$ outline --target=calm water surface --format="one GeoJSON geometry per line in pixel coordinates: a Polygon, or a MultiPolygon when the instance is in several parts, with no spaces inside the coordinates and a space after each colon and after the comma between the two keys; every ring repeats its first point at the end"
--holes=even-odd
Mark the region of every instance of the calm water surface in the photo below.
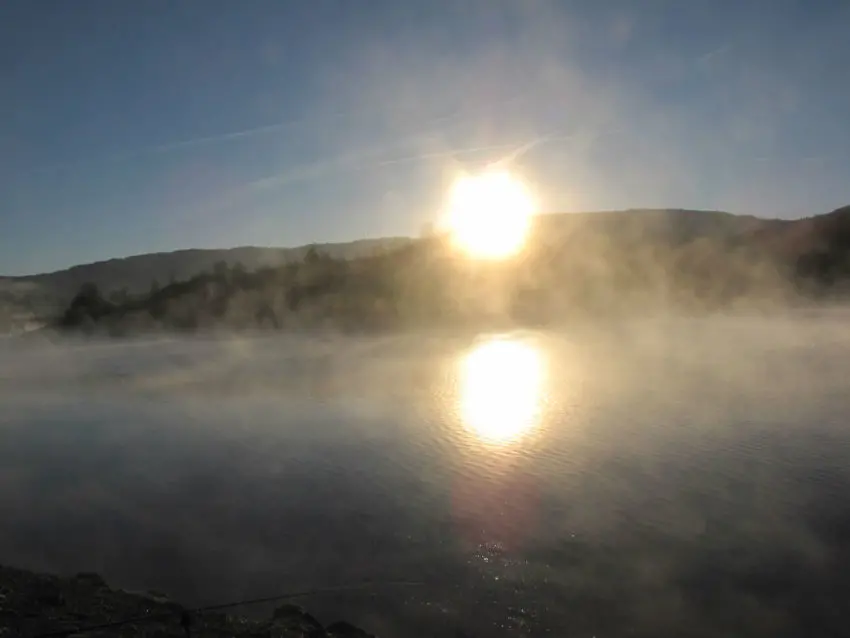
{"type": "Polygon", "coordinates": [[[360,581],[418,581],[420,586],[389,586],[317,596],[301,601],[324,622],[346,618],[382,636],[590,636],[847,635],[846,592],[850,590],[850,336],[846,314],[779,319],[739,318],[646,321],[546,332],[378,337],[270,337],[118,343],[72,346],[3,344],[0,363],[0,562],[53,572],[99,571],[116,587],[160,590],[190,605],[230,601],[313,587],[360,581]]]}

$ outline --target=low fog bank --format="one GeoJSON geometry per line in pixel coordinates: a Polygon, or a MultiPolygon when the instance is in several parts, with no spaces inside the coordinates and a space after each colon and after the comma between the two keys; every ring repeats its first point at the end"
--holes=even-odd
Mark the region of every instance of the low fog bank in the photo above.
{"type": "Polygon", "coordinates": [[[740,380],[742,391],[778,381],[768,375],[771,361],[799,372],[799,383],[835,383],[844,380],[840,370],[829,371],[824,365],[840,365],[850,343],[850,308],[836,307],[828,309],[803,309],[776,314],[746,313],[692,317],[670,316],[582,321],[557,330],[508,329],[485,332],[470,330],[420,330],[389,335],[345,335],[332,330],[282,334],[259,331],[173,336],[152,335],[121,339],[88,337],[60,339],[24,338],[0,340],[0,392],[29,392],[78,391],[235,393],[268,392],[302,396],[306,385],[318,392],[339,392],[350,396],[384,391],[389,387],[416,387],[416,379],[403,374],[421,374],[434,362],[453,357],[483,338],[536,338],[544,351],[568,344],[572,349],[569,354],[625,368],[650,361],[692,364],[706,372],[740,380]],[[824,377],[813,376],[814,371],[824,371],[824,377]]]}
{"type": "Polygon", "coordinates": [[[557,332],[521,331],[491,334],[435,332],[391,336],[293,335],[91,341],[74,345],[18,341],[0,346],[0,508],[6,515],[0,534],[0,562],[64,573],[95,569],[120,586],[158,589],[185,602],[203,604],[359,579],[422,579],[423,589],[323,598],[308,603],[324,620],[342,616],[384,635],[515,635],[521,631],[654,636],[705,635],[799,636],[815,625],[828,635],[843,634],[843,593],[850,585],[850,508],[850,437],[845,427],[850,408],[850,337],[847,310],[790,313],[770,318],[748,315],[599,322],[557,332]],[[516,447],[498,448],[474,441],[455,417],[457,362],[480,342],[494,338],[520,341],[539,351],[547,364],[547,419],[516,447]]]}

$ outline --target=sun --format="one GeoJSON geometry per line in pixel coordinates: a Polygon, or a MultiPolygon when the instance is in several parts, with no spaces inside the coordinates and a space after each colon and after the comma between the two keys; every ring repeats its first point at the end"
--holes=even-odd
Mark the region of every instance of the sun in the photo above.
{"type": "Polygon", "coordinates": [[[536,207],[533,198],[521,181],[506,171],[489,171],[482,174],[462,177],[454,184],[449,197],[446,220],[447,229],[454,244],[472,257],[490,259],[502,259],[517,253],[524,245],[536,207]]]}

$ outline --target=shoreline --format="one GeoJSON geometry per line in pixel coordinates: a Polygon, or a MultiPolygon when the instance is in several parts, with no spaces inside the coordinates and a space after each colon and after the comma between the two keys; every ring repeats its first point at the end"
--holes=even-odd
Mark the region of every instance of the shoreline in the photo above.
{"type": "Polygon", "coordinates": [[[224,607],[191,609],[154,592],[133,592],[111,587],[97,573],[80,573],[70,577],[37,573],[0,564],[0,638],[22,638],[78,636],[113,636],[133,638],[144,635],[165,638],[228,637],[308,638],[375,638],[370,634],[344,621],[324,626],[297,604],[280,603],[269,618],[258,620],[223,612],[224,607]]]}

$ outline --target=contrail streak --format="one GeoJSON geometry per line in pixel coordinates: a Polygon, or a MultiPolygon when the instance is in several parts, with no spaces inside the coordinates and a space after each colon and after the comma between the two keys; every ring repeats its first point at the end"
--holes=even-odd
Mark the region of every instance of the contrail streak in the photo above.
{"type": "Polygon", "coordinates": [[[310,166],[293,169],[284,173],[261,178],[245,185],[244,189],[265,188],[321,177],[330,172],[355,172],[371,169],[418,162],[488,151],[515,149],[507,158],[499,159],[497,163],[514,160],[538,144],[539,140],[524,144],[517,149],[517,144],[498,144],[466,147],[416,154],[384,160],[369,161],[368,156],[377,153],[363,153],[317,163],[310,166]]]}
{"type": "MultiPolygon", "coordinates": [[[[323,118],[315,117],[306,117],[232,132],[197,138],[165,144],[140,150],[139,152],[159,153],[189,147],[244,138],[269,133],[299,125],[320,121],[323,118]]],[[[323,120],[336,120],[368,112],[366,108],[351,112],[339,112],[324,116],[323,120]]],[[[461,118],[459,112],[454,114],[437,116],[426,121],[428,126],[461,118]]]]}
{"type": "MultiPolygon", "coordinates": [[[[607,131],[582,131],[564,134],[554,133],[536,137],[520,144],[511,143],[471,146],[412,154],[405,156],[380,160],[374,157],[386,151],[386,147],[366,149],[321,162],[294,168],[285,172],[266,176],[246,183],[223,193],[219,193],[206,203],[193,208],[199,213],[209,213],[226,209],[236,204],[242,198],[252,193],[322,177],[330,173],[341,172],[355,172],[377,168],[384,168],[437,159],[449,158],[481,152],[513,150],[488,165],[497,167],[517,161],[541,145],[561,141],[571,141],[586,135],[593,137],[618,133],[615,128],[607,131]]],[[[443,118],[452,120],[456,115],[443,118]]],[[[407,138],[414,140],[419,136],[407,138]]]]}
{"type": "Polygon", "coordinates": [[[515,144],[495,144],[485,146],[469,147],[428,153],[424,153],[397,158],[377,162],[368,167],[379,167],[396,165],[446,157],[452,157],[458,155],[495,150],[500,150],[508,148],[513,148],[515,144]]]}
{"type": "Polygon", "coordinates": [[[513,149],[510,153],[488,164],[497,167],[516,162],[536,148],[547,143],[575,138],[574,134],[540,136],[522,144],[508,143],[464,147],[431,152],[421,153],[383,160],[370,160],[369,157],[380,153],[383,149],[366,150],[306,166],[297,167],[282,173],[265,177],[249,182],[237,190],[232,196],[252,190],[260,190],[318,178],[330,173],[339,172],[353,172],[452,157],[490,151],[513,149]]]}
{"type": "MultiPolygon", "coordinates": [[[[32,169],[29,173],[44,173],[71,167],[126,161],[150,155],[162,154],[207,145],[272,134],[295,127],[315,123],[329,122],[372,112],[374,109],[363,107],[363,108],[326,114],[319,116],[308,116],[232,131],[171,142],[94,157],[53,164],[32,169]]],[[[439,116],[425,120],[423,125],[430,126],[455,120],[461,121],[474,118],[472,114],[456,110],[453,114],[439,116]]],[[[521,99],[522,94],[516,94],[498,103],[503,106],[521,99]]]]}
{"type": "MultiPolygon", "coordinates": [[[[299,118],[250,128],[242,130],[189,139],[153,146],[138,148],[117,153],[53,164],[34,169],[33,173],[43,173],[70,167],[103,164],[130,160],[148,155],[156,155],[193,147],[268,134],[315,120],[317,118],[299,118]]],[[[345,116],[343,114],[332,114],[328,119],[338,119],[345,116]]]]}
{"type": "MultiPolygon", "coordinates": [[[[125,161],[149,155],[162,154],[191,148],[272,134],[299,126],[315,123],[323,123],[355,116],[369,111],[365,108],[354,111],[332,113],[330,115],[302,117],[230,132],[198,137],[94,157],[53,164],[33,169],[31,173],[42,173],[77,166],[84,166],[125,161]]],[[[426,120],[423,125],[430,126],[456,120],[468,119],[470,116],[456,112],[449,115],[442,115],[426,120]]]]}
{"type": "MultiPolygon", "coordinates": [[[[204,207],[204,211],[219,210],[235,204],[242,197],[254,192],[320,178],[332,173],[347,172],[352,173],[371,169],[388,167],[482,152],[515,149],[508,157],[517,157],[522,153],[527,153],[532,147],[531,142],[520,145],[503,143],[499,144],[473,146],[416,154],[383,160],[369,160],[384,149],[379,149],[351,154],[315,164],[294,168],[283,173],[267,176],[247,183],[231,191],[217,196],[214,203],[204,207]]],[[[539,140],[534,140],[534,145],[540,144],[539,140]]]]}

